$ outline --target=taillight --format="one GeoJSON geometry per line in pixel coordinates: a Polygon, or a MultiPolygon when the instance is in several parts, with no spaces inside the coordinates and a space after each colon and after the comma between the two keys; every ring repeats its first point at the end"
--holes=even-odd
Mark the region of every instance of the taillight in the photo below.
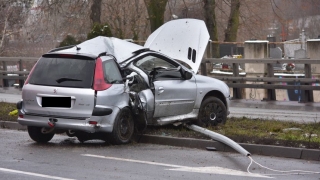
{"type": "Polygon", "coordinates": [[[98,58],[96,62],[95,70],[94,81],[93,89],[97,91],[100,91],[108,89],[113,84],[110,84],[106,83],[104,79],[104,75],[103,71],[102,62],[101,58],[98,58]]]}
{"type": "MultiPolygon", "coordinates": [[[[28,82],[30,78],[32,73],[32,74],[37,64],[37,63],[32,68],[25,82],[24,82],[24,85],[28,84],[28,82]]],[[[38,62],[38,61],[37,61],[38,62]]]]}

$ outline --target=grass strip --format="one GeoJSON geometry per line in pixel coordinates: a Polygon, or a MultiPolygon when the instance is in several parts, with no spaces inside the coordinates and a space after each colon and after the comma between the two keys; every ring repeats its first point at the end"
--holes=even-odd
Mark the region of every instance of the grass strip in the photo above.
{"type": "MultiPolygon", "coordinates": [[[[312,123],[302,123],[283,121],[272,120],[256,119],[250,119],[246,117],[238,118],[230,117],[232,118],[228,118],[227,123],[223,125],[208,127],[208,129],[226,136],[239,143],[263,144],[268,145],[277,145],[293,147],[320,149],[320,120],[312,123]]],[[[176,127],[172,125],[165,126],[149,126],[145,132],[147,134],[164,136],[181,137],[205,139],[209,139],[209,138],[199,133],[187,129],[181,126],[176,127]]],[[[0,102],[0,120],[5,121],[17,121],[17,116],[10,116],[8,113],[16,109],[16,104],[0,102]]]]}
{"type": "MultiPolygon", "coordinates": [[[[274,145],[305,148],[320,149],[320,122],[308,123],[301,123],[282,121],[272,120],[254,119],[250,119],[245,117],[241,118],[235,118],[233,117],[228,119],[226,124],[212,127],[207,127],[208,129],[226,136],[230,138],[239,143],[261,144],[270,145],[274,145]]],[[[165,136],[209,139],[209,138],[201,134],[187,129],[181,126],[176,127],[172,125],[156,127],[150,127],[146,130],[146,134],[165,136]]]]}
{"type": "Polygon", "coordinates": [[[3,102],[0,102],[0,120],[5,121],[17,121],[17,116],[13,116],[9,115],[10,112],[16,109],[16,104],[3,102]]]}

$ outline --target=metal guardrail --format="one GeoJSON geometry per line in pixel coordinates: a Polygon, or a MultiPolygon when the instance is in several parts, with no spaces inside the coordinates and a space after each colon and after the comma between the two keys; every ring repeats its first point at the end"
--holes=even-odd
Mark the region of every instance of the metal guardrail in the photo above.
{"type": "Polygon", "coordinates": [[[3,85],[4,87],[8,87],[9,85],[8,80],[19,80],[19,88],[22,88],[23,85],[25,80],[26,80],[27,76],[29,73],[29,71],[23,71],[23,63],[24,61],[29,62],[34,62],[34,63],[40,58],[32,57],[0,57],[0,61],[2,68],[2,70],[0,70],[0,79],[2,79],[3,85]],[[19,66],[19,71],[8,71],[7,68],[7,62],[14,63],[19,66]]]}
{"type": "Polygon", "coordinates": [[[320,64],[320,59],[228,59],[206,58],[208,59],[203,59],[201,67],[201,73],[207,76],[206,70],[205,63],[223,63],[232,64],[232,76],[220,76],[215,78],[222,80],[226,82],[228,86],[233,88],[233,98],[238,99],[242,99],[242,95],[241,92],[243,88],[267,89],[267,98],[264,100],[271,100],[276,101],[276,96],[275,89],[288,89],[303,90],[304,95],[300,102],[313,102],[313,90],[320,90],[320,86],[312,86],[312,83],[319,83],[320,81],[319,79],[312,79],[311,64],[320,64]],[[282,64],[287,63],[304,64],[304,78],[298,78],[300,79],[292,78],[284,78],[280,79],[274,77],[274,64],[282,64]],[[255,78],[251,77],[240,77],[239,72],[239,64],[245,64],[243,63],[262,64],[266,64],[267,68],[266,77],[259,77],[255,78]],[[300,85],[289,85],[273,84],[277,82],[284,82],[296,84],[300,85]],[[244,82],[263,82],[267,84],[247,84],[244,82]]]}
{"type": "MultiPolygon", "coordinates": [[[[275,89],[290,89],[303,90],[304,96],[302,96],[306,99],[302,99],[301,102],[313,102],[313,90],[320,90],[320,86],[312,86],[312,83],[320,83],[320,79],[312,79],[311,64],[320,64],[320,59],[227,59],[207,58],[202,60],[201,69],[201,74],[207,75],[206,68],[206,63],[223,63],[232,64],[232,76],[220,76],[214,77],[226,82],[229,87],[233,88],[233,98],[238,99],[242,99],[241,91],[245,88],[267,89],[267,96],[266,100],[276,100],[275,89]],[[305,77],[297,79],[295,78],[283,78],[281,79],[274,77],[274,72],[273,65],[287,63],[304,64],[304,71],[305,77]],[[267,64],[267,70],[266,77],[240,77],[239,70],[239,64],[244,64],[246,63],[263,64],[267,64]],[[273,83],[284,82],[296,84],[300,85],[287,85],[275,84],[273,83]],[[263,84],[246,84],[246,82],[254,82],[265,83],[263,84]]],[[[29,71],[23,71],[22,67],[23,61],[30,62],[35,62],[40,58],[34,57],[0,57],[0,62],[2,62],[3,69],[0,72],[0,77],[3,81],[4,87],[7,83],[6,81],[11,79],[15,80],[19,80],[19,87],[22,88],[24,81],[29,73],[29,71]],[[6,62],[16,62],[19,66],[19,71],[7,71],[6,66],[6,62]],[[17,76],[7,76],[11,74],[15,74],[17,76]]]]}

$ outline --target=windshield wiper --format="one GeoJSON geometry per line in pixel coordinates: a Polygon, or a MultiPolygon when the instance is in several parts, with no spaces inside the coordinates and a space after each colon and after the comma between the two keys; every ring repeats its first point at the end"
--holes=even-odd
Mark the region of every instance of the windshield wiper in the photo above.
{"type": "Polygon", "coordinates": [[[83,81],[79,79],[67,78],[60,78],[55,81],[58,83],[60,83],[66,81],[83,81]]]}

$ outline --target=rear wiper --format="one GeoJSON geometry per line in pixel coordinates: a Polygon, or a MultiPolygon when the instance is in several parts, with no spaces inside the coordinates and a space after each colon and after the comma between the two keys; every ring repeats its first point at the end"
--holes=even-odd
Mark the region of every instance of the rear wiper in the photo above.
{"type": "Polygon", "coordinates": [[[83,81],[79,79],[67,78],[60,78],[55,81],[58,83],[60,83],[66,81],[83,81]]]}
{"type": "Polygon", "coordinates": [[[110,84],[119,83],[123,83],[123,81],[119,80],[114,80],[110,82],[110,84]]]}

